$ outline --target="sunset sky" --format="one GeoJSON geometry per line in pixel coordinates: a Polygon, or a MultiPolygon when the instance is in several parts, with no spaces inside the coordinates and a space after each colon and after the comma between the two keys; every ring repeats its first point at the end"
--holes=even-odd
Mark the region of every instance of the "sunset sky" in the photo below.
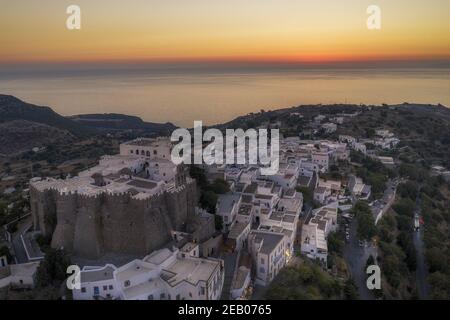
{"type": "Polygon", "coordinates": [[[329,61],[435,59],[450,60],[450,1],[446,0],[315,0],[127,0],[94,1],[90,0],[21,0],[15,1],[2,1],[0,11],[0,63],[5,64],[30,62],[175,61],[312,61],[316,62],[329,61]],[[67,18],[66,9],[69,4],[78,4],[82,11],[82,31],[71,31],[66,29],[65,22],[67,18]],[[382,30],[371,31],[366,28],[366,7],[371,4],[380,5],[382,12],[382,30]]]}

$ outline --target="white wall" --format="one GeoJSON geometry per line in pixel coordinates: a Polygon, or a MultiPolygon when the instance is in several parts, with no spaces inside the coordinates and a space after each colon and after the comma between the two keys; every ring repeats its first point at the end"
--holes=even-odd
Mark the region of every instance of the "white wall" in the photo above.
{"type": "Polygon", "coordinates": [[[86,292],[82,292],[82,289],[78,290],[79,289],[73,289],[73,296],[74,300],[91,300],[95,299],[95,292],[94,287],[98,287],[99,292],[98,296],[106,299],[110,294],[109,298],[116,299],[120,297],[120,291],[118,285],[114,279],[110,279],[110,280],[82,283],[80,288],[85,288],[86,292]],[[106,289],[103,287],[106,286],[106,289]],[[112,289],[109,288],[112,286],[112,289]]]}

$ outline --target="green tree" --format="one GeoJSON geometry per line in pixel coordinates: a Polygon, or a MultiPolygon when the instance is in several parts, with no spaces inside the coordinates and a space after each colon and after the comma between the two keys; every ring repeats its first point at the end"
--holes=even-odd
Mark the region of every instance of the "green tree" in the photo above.
{"type": "Polygon", "coordinates": [[[394,206],[393,204],[393,209],[400,215],[406,216],[407,217],[411,217],[414,215],[415,203],[411,199],[407,198],[403,198],[398,201],[394,206]]]}
{"type": "Polygon", "coordinates": [[[426,251],[426,259],[428,263],[430,272],[434,272],[438,271],[443,272],[443,273],[448,272],[448,257],[444,251],[438,248],[434,247],[427,250],[426,251]]]}
{"type": "Polygon", "coordinates": [[[409,198],[413,200],[415,200],[417,196],[418,192],[418,185],[416,182],[410,181],[408,181],[399,185],[397,191],[400,195],[401,197],[405,198],[409,198]]]}
{"type": "Polygon", "coordinates": [[[329,253],[336,253],[341,255],[343,250],[344,244],[340,237],[339,238],[339,234],[335,232],[328,234],[327,242],[329,253]]]}
{"type": "Polygon", "coordinates": [[[219,178],[214,181],[214,182],[211,186],[212,191],[216,193],[217,194],[224,194],[230,191],[230,189],[229,184],[224,180],[219,178]]]}
{"type": "Polygon", "coordinates": [[[437,272],[431,273],[428,278],[430,284],[432,289],[432,298],[435,299],[444,300],[448,300],[450,296],[450,277],[445,274],[438,271],[437,272]]]}
{"type": "Polygon", "coordinates": [[[383,270],[387,280],[393,287],[398,287],[400,283],[401,277],[402,279],[399,269],[400,271],[400,262],[398,257],[393,255],[388,255],[384,260],[382,266],[382,270],[383,270]]]}
{"type": "Polygon", "coordinates": [[[43,261],[41,261],[36,273],[36,283],[38,287],[56,286],[57,288],[67,277],[67,269],[71,262],[69,257],[64,250],[49,248],[45,253],[45,257],[43,261]]]}
{"type": "Polygon", "coordinates": [[[215,213],[216,211],[216,206],[218,198],[217,194],[210,190],[206,190],[208,191],[204,191],[201,193],[200,202],[200,206],[204,209],[211,213],[215,213]]]}
{"type": "Polygon", "coordinates": [[[372,240],[370,239],[376,235],[376,230],[375,223],[370,207],[368,206],[367,202],[363,201],[358,201],[352,209],[352,213],[355,215],[357,223],[357,234],[359,239],[372,240]]]}
{"type": "Polygon", "coordinates": [[[409,164],[401,164],[399,170],[400,175],[403,177],[409,178],[410,179],[415,180],[418,178],[417,169],[415,165],[409,164]]]}
{"type": "Polygon", "coordinates": [[[313,194],[312,190],[310,188],[306,187],[297,187],[296,190],[297,192],[301,192],[303,196],[304,203],[309,204],[307,205],[313,206],[314,201],[313,194]]]}
{"type": "Polygon", "coordinates": [[[346,300],[355,300],[359,299],[359,295],[358,292],[357,287],[353,279],[349,278],[345,283],[344,290],[344,296],[346,300]]]}

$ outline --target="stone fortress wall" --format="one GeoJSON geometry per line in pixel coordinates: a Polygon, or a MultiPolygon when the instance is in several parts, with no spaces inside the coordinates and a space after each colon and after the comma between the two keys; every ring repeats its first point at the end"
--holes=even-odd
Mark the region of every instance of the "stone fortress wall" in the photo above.
{"type": "Polygon", "coordinates": [[[143,256],[170,243],[174,238],[174,231],[189,233],[195,242],[205,241],[215,232],[213,216],[205,213],[199,214],[196,209],[198,197],[196,182],[188,176],[185,165],[174,166],[172,180],[165,183],[163,188],[155,187],[157,182],[154,183],[141,177],[133,177],[136,171],[129,166],[135,166],[137,157],[141,158],[140,162],[160,161],[170,155],[170,149],[167,142],[161,139],[155,140],[138,139],[121,145],[121,154],[117,157],[103,157],[99,166],[81,173],[80,176],[64,180],[46,179],[38,179],[30,183],[30,200],[34,229],[41,231],[44,235],[52,237],[51,246],[55,248],[62,248],[76,256],[88,259],[96,259],[111,253],[143,256]],[[149,157],[146,152],[131,154],[131,150],[148,148],[148,154],[156,158],[149,157]],[[145,190],[140,187],[131,187],[128,183],[133,180],[144,185],[145,190]],[[111,179],[105,183],[104,178],[111,179]]]}
{"type": "Polygon", "coordinates": [[[146,199],[135,199],[128,193],[118,195],[105,193],[94,196],[75,194],[63,194],[51,189],[42,192],[30,187],[32,213],[35,229],[42,231],[44,235],[52,235],[52,248],[62,248],[74,254],[91,259],[98,258],[107,253],[120,253],[144,255],[163,246],[172,240],[172,232],[190,229],[197,224],[195,210],[197,198],[196,183],[192,181],[174,191],[168,191],[146,199]]]}

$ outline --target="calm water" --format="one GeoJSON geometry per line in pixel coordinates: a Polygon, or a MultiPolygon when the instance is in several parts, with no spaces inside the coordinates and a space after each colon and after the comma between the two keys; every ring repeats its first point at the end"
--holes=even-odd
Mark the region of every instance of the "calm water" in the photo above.
{"type": "Polygon", "coordinates": [[[202,120],[207,124],[224,122],[237,116],[262,109],[268,110],[310,103],[362,103],[371,104],[412,102],[423,103],[441,103],[450,107],[450,68],[428,69],[382,69],[372,70],[332,69],[285,70],[232,72],[214,71],[193,72],[172,70],[168,72],[159,70],[129,70],[73,71],[26,73],[0,72],[0,93],[11,94],[34,104],[51,106],[56,112],[65,115],[114,112],[140,116],[147,121],[162,122],[170,121],[178,125],[191,127],[194,120],[202,120]]]}

